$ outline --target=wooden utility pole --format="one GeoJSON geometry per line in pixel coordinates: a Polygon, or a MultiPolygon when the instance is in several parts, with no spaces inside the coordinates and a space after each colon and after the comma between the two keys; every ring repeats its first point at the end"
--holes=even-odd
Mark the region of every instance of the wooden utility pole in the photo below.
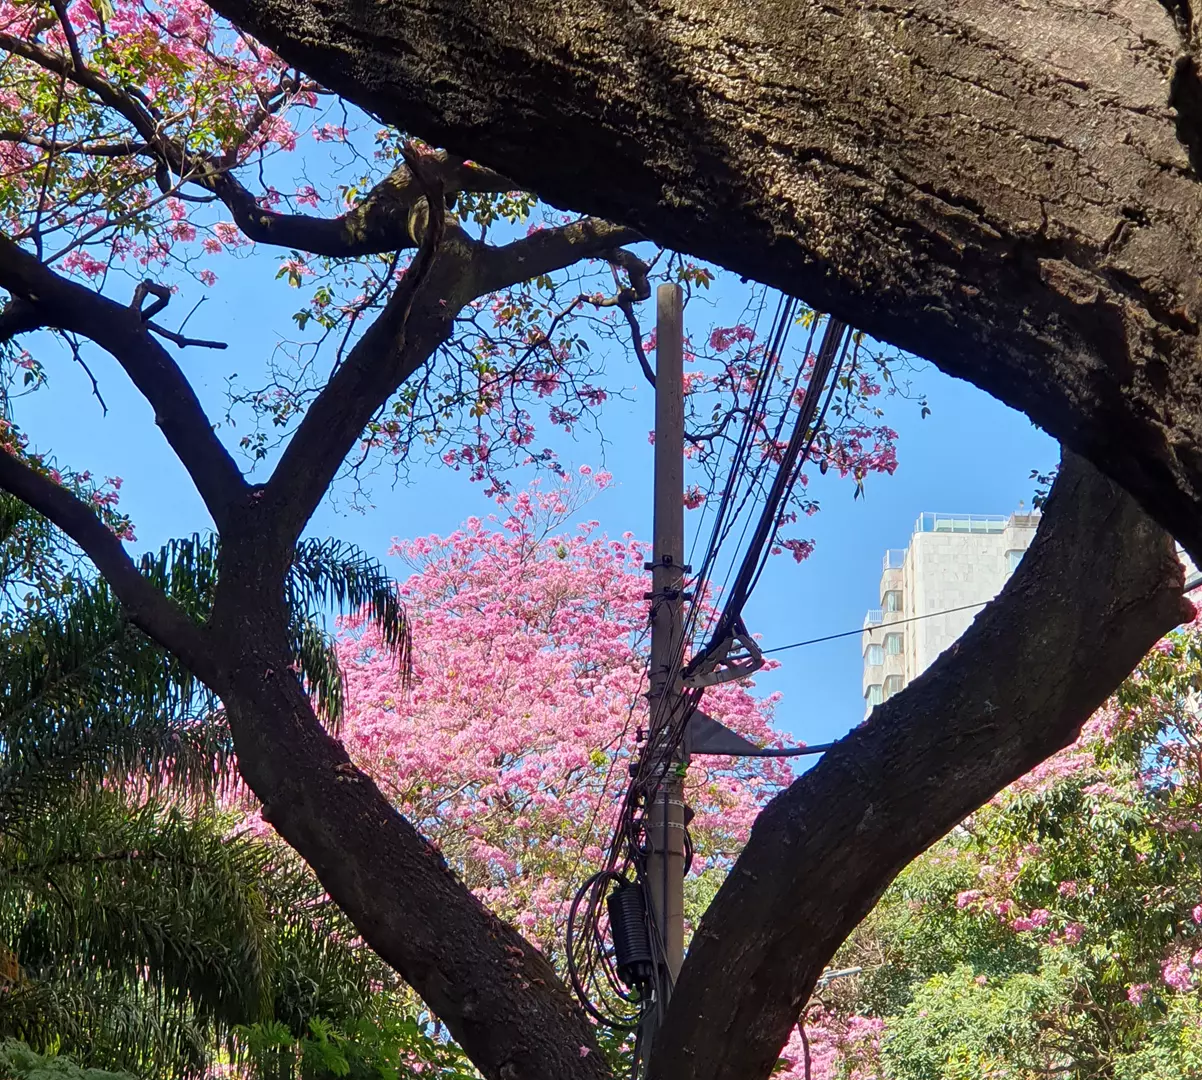
{"type": "MultiPolygon", "coordinates": [[[[649,686],[650,722],[648,749],[653,752],[664,742],[668,729],[682,719],[681,671],[683,630],[682,593],[684,576],[683,343],[683,297],[679,285],[663,284],[657,291],[657,332],[651,642],[649,686]]],[[[683,883],[685,862],[683,776],[686,763],[683,750],[677,751],[656,793],[649,822],[647,872],[653,920],[663,943],[667,972],[661,974],[660,985],[670,989],[683,963],[683,883]]]]}

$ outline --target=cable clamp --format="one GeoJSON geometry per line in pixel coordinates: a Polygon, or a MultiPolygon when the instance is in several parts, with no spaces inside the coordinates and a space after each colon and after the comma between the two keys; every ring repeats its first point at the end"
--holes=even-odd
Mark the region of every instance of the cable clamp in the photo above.
{"type": "Polygon", "coordinates": [[[763,653],[748,633],[733,630],[719,646],[700,663],[697,668],[682,678],[683,685],[690,688],[698,688],[727,683],[747,677],[764,666],[765,661],[763,653]]]}

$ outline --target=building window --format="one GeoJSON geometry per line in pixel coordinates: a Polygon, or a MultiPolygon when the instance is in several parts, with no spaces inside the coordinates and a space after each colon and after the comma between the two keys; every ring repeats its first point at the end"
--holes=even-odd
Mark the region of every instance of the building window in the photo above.
{"type": "Polygon", "coordinates": [[[881,704],[883,699],[881,684],[873,684],[868,687],[865,693],[865,700],[870,707],[881,704]]]}
{"type": "Polygon", "coordinates": [[[884,663],[884,649],[882,645],[878,644],[870,644],[867,649],[865,659],[867,665],[874,666],[880,665],[884,663]]]}
{"type": "Polygon", "coordinates": [[[901,691],[903,687],[902,678],[900,675],[889,675],[886,679],[884,685],[884,697],[886,700],[895,694],[901,691]]]}
{"type": "Polygon", "coordinates": [[[902,633],[890,633],[885,636],[885,651],[890,655],[900,655],[902,651],[903,637],[902,633]]]}
{"type": "Polygon", "coordinates": [[[885,612],[900,612],[902,609],[902,595],[901,591],[895,590],[886,591],[882,600],[882,605],[885,612]]]}
{"type": "Polygon", "coordinates": [[[1021,550],[1011,550],[1006,553],[1008,568],[1008,573],[1013,573],[1018,566],[1025,552],[1021,550]]]}

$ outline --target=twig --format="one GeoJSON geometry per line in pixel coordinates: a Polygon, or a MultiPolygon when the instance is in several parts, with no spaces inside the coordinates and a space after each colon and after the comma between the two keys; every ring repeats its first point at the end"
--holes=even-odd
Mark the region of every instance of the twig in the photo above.
{"type": "Polygon", "coordinates": [[[74,335],[63,334],[72,351],[74,360],[81,366],[91,381],[93,394],[101,405],[103,416],[107,416],[107,405],[99,389],[98,382],[94,374],[82,356],[78,341],[74,335]]]}
{"type": "Polygon", "coordinates": [[[197,310],[205,301],[207,297],[202,296],[194,305],[187,315],[182,321],[179,327],[177,328],[176,333],[182,333],[185,327],[197,310]]]}
{"type": "Polygon", "coordinates": [[[54,146],[57,142],[62,107],[67,77],[65,70],[60,76],[54,121],[51,132],[51,148],[47,153],[41,188],[39,194],[33,226],[31,232],[38,258],[43,256],[43,246],[41,232],[41,220],[45,204],[49,181],[55,155],[54,146]]]}
{"type": "Polygon", "coordinates": [[[182,348],[187,347],[200,347],[221,350],[228,348],[228,344],[224,342],[204,339],[190,338],[162,327],[154,322],[147,320],[146,324],[147,328],[182,348]]]}

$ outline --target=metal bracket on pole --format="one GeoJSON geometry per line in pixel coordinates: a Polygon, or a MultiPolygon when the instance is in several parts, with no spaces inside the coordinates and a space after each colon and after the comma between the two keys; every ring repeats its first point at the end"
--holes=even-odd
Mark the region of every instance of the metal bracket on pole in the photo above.
{"type": "Polygon", "coordinates": [[[699,710],[694,710],[686,723],[683,741],[683,746],[688,754],[740,757],[779,758],[815,755],[824,753],[832,747],[833,743],[788,748],[760,747],[699,710]]]}
{"type": "Polygon", "coordinates": [[[744,632],[732,630],[720,646],[699,665],[697,669],[683,678],[684,687],[697,688],[722,684],[747,677],[763,666],[765,662],[763,654],[750,635],[744,632]],[[743,651],[733,651],[737,647],[743,651]]]}

